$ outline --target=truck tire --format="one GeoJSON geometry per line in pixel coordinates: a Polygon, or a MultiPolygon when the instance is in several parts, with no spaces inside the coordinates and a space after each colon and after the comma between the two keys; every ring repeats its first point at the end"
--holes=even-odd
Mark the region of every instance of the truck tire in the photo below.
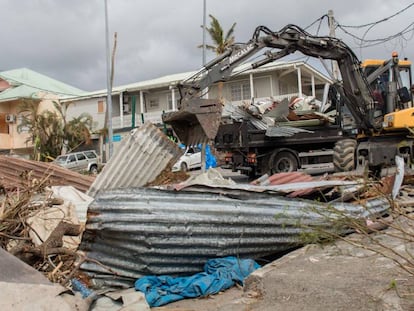
{"type": "Polygon", "coordinates": [[[98,174],[98,169],[97,165],[92,165],[90,168],[89,172],[91,173],[89,174],[96,175],[98,174]]]}
{"type": "Polygon", "coordinates": [[[356,150],[357,144],[356,140],[352,139],[344,139],[336,142],[334,149],[333,156],[333,160],[334,168],[336,172],[343,172],[355,170],[356,166],[356,150]]]}
{"type": "Polygon", "coordinates": [[[288,151],[284,151],[280,152],[277,152],[273,153],[271,157],[270,156],[269,165],[270,173],[273,174],[285,172],[292,172],[297,170],[298,168],[298,163],[297,159],[294,154],[288,151]]]}

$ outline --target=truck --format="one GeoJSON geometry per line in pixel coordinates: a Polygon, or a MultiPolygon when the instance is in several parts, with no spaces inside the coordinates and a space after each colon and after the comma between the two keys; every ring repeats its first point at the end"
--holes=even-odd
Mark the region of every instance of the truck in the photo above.
{"type": "MultiPolygon", "coordinates": [[[[224,163],[221,167],[231,169],[252,176],[299,170],[312,174],[339,171],[348,171],[355,168],[354,158],[353,154],[346,154],[347,146],[351,146],[350,150],[354,151],[355,140],[346,140],[346,138],[358,139],[357,125],[352,123],[352,118],[346,110],[342,102],[338,100],[335,88],[331,88],[325,96],[332,105],[331,110],[334,115],[328,113],[333,122],[307,122],[297,121],[279,122],[272,128],[273,132],[280,130],[280,135],[271,134],[269,130],[258,128],[249,119],[239,120],[230,120],[230,122],[222,122],[214,141],[215,148],[224,154],[224,163]],[[285,126],[299,128],[307,131],[287,131],[285,126]]],[[[384,102],[388,94],[388,87],[390,79],[405,76],[400,85],[409,85],[411,74],[411,62],[407,60],[396,60],[396,53],[393,60],[375,60],[371,59],[364,61],[361,65],[366,78],[378,100],[384,102]]],[[[362,168],[366,162],[365,157],[361,157],[366,151],[366,143],[361,142],[359,153],[361,158],[355,164],[362,168]]],[[[371,162],[378,166],[379,159],[371,162]]],[[[370,139],[371,145],[375,139],[370,139]]],[[[383,136],[381,142],[386,141],[383,136]]],[[[319,121],[317,118],[311,121],[319,121]]]]}
{"type": "Polygon", "coordinates": [[[412,103],[410,62],[402,63],[395,52],[388,61],[372,62],[364,66],[351,49],[340,39],[327,36],[313,36],[298,26],[290,24],[275,32],[262,25],[256,28],[252,37],[247,43],[239,43],[229,46],[226,52],[209,62],[194,75],[177,86],[181,96],[178,111],[163,115],[163,121],[171,125],[180,140],[188,144],[213,141],[216,149],[226,153],[227,166],[253,176],[267,173],[288,172],[312,166],[328,170],[324,165],[332,164],[331,169],[335,171],[348,171],[363,167],[375,172],[385,166],[394,165],[396,155],[402,156],[408,166],[413,162],[413,141],[410,136],[414,123],[414,110],[412,103]],[[277,123],[265,130],[256,128],[247,120],[234,121],[223,123],[221,102],[216,99],[202,99],[203,92],[214,83],[228,80],[234,68],[266,47],[261,59],[249,64],[252,70],[296,52],[300,52],[308,56],[337,62],[341,78],[333,81],[330,91],[331,105],[335,114],[332,122],[321,122],[314,126],[297,126],[288,122],[277,123]],[[290,134],[285,136],[268,134],[287,127],[291,129],[290,134]],[[401,77],[401,71],[408,72],[404,81],[401,77]]]}

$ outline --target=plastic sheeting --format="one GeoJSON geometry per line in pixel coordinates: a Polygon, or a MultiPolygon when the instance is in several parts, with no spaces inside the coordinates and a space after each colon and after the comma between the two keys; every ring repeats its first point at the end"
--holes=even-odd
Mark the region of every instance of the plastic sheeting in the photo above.
{"type": "Polygon", "coordinates": [[[156,307],[186,298],[192,298],[205,296],[215,294],[231,287],[237,283],[242,284],[244,279],[252,272],[261,267],[255,261],[248,259],[239,259],[235,257],[224,257],[226,258],[211,259],[207,261],[204,267],[204,272],[198,273],[192,276],[186,277],[154,276],[146,276],[141,278],[135,282],[135,289],[144,293],[148,304],[152,307],[156,307]]]}

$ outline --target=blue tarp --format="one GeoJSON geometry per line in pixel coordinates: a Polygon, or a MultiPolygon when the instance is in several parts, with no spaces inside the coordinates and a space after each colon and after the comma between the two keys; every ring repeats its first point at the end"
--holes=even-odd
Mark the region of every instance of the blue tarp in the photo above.
{"type": "MultiPolygon", "coordinates": [[[[216,159],[212,153],[211,154],[210,146],[208,145],[206,145],[206,169],[210,168],[214,168],[218,166],[217,165],[216,159]]],[[[201,145],[200,148],[201,150],[201,145]]]]}
{"type": "Polygon", "coordinates": [[[235,257],[226,257],[224,258],[212,259],[207,261],[204,267],[204,272],[199,273],[192,276],[186,277],[154,276],[146,276],[139,279],[135,282],[135,289],[144,293],[148,304],[152,307],[162,306],[162,305],[186,298],[192,298],[205,296],[217,293],[228,288],[232,287],[235,283],[242,284],[244,279],[252,272],[260,267],[255,261],[248,259],[239,259],[235,257]]]}

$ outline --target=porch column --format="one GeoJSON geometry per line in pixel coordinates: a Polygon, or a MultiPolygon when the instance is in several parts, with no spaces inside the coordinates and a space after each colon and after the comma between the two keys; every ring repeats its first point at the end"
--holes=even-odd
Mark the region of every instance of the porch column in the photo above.
{"type": "Polygon", "coordinates": [[[250,90],[251,100],[255,99],[254,98],[254,86],[253,79],[253,75],[251,72],[249,76],[250,80],[250,90]]]}
{"type": "Polygon", "coordinates": [[[275,94],[274,93],[273,76],[270,76],[270,89],[271,91],[270,92],[272,98],[275,94]]]}
{"type": "Polygon", "coordinates": [[[175,111],[177,110],[176,104],[175,93],[175,89],[173,88],[171,88],[171,92],[172,104],[172,110],[175,111]]]}
{"type": "Polygon", "coordinates": [[[298,96],[301,97],[303,96],[302,91],[302,87],[301,72],[301,68],[299,67],[297,67],[297,72],[298,88],[298,96]]]}
{"type": "Polygon", "coordinates": [[[316,94],[315,89],[315,77],[313,73],[311,76],[311,85],[312,91],[312,95],[315,99],[316,94]]]}
{"type": "Polygon", "coordinates": [[[123,92],[120,92],[119,97],[119,101],[120,117],[120,127],[123,128],[124,126],[124,117],[123,100],[123,92]]]}
{"type": "Polygon", "coordinates": [[[143,115],[145,111],[144,110],[144,92],[141,90],[139,94],[140,96],[140,106],[141,118],[142,124],[144,120],[143,119],[143,115]]]}

